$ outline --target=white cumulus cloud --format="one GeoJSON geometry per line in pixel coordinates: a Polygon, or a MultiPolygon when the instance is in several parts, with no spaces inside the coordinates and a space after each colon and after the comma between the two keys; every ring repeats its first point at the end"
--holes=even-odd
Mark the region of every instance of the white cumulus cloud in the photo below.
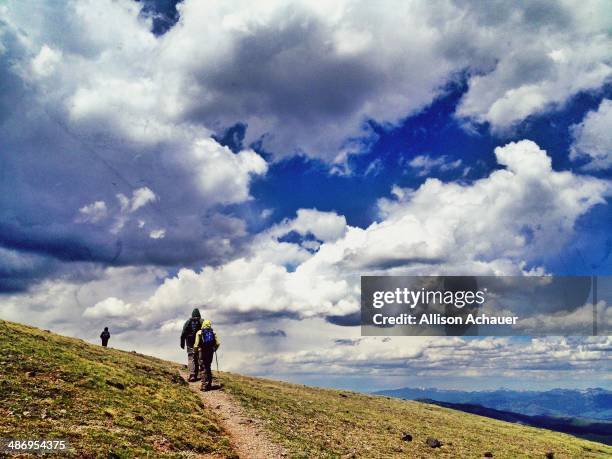
{"type": "Polygon", "coordinates": [[[107,216],[108,211],[105,201],[96,201],[92,203],[84,206],[79,209],[79,215],[77,218],[77,222],[88,222],[95,223],[103,219],[107,216]]]}
{"type": "Polygon", "coordinates": [[[87,318],[103,318],[107,317],[111,318],[122,317],[127,317],[134,314],[134,309],[132,305],[114,297],[109,297],[104,300],[99,302],[92,306],[85,309],[83,316],[87,318]]]}
{"type": "Polygon", "coordinates": [[[612,168],[612,100],[606,99],[601,102],[597,110],[589,112],[582,121],[572,127],[572,132],[574,137],[574,141],[571,148],[571,156],[573,159],[586,158],[590,161],[583,167],[589,170],[608,169],[612,168]]]}
{"type": "Polygon", "coordinates": [[[191,151],[193,163],[199,188],[210,198],[211,202],[229,204],[243,201],[249,199],[249,186],[252,176],[265,174],[267,170],[267,164],[264,159],[252,150],[243,150],[235,155],[229,148],[220,145],[212,139],[200,139],[195,142],[191,151]]]}
{"type": "MultiPolygon", "coordinates": [[[[248,123],[247,142],[258,141],[278,157],[301,153],[340,162],[363,146],[351,139],[372,135],[365,122],[371,118],[384,125],[394,124],[429,105],[460,72],[468,72],[468,87],[456,114],[470,123],[489,123],[494,130],[506,130],[530,116],[560,107],[576,93],[598,89],[611,78],[608,2],[591,0],[580,3],[437,2],[388,0],[375,3],[356,0],[316,3],[305,1],[268,1],[264,5],[242,0],[229,2],[186,0],[178,4],[180,22],[159,38],[150,33],[151,22],[131,0],[68,1],[56,10],[39,2],[13,1],[1,10],[6,29],[18,36],[27,58],[25,63],[15,60],[14,69],[32,84],[47,105],[53,105],[70,126],[98,139],[113,135],[125,141],[149,145],[167,142],[176,154],[197,150],[201,138],[239,122],[248,123]]],[[[203,168],[218,167],[228,181],[245,180],[252,173],[263,173],[262,159],[247,150],[242,159],[231,161],[214,149],[203,168]]],[[[249,198],[240,186],[229,202],[249,198]]],[[[198,168],[197,175],[209,177],[198,168]]]]}
{"type": "Polygon", "coordinates": [[[165,237],[166,233],[165,229],[157,229],[150,231],[149,236],[152,239],[162,239],[165,237]]]}
{"type": "Polygon", "coordinates": [[[521,274],[526,269],[537,269],[533,262],[563,249],[565,243],[572,236],[576,220],[598,204],[602,204],[611,191],[610,184],[603,180],[552,170],[550,157],[533,142],[524,140],[494,149],[497,159],[504,168],[468,185],[429,179],[417,190],[402,190],[395,198],[380,200],[381,220],[364,229],[347,225],[343,217],[332,213],[302,209],[294,219],[272,227],[255,238],[247,255],[217,267],[206,266],[201,270],[181,269],[175,277],[167,278],[149,299],[142,303],[142,320],[158,320],[178,307],[186,308],[194,304],[204,304],[221,316],[244,319],[280,315],[311,317],[347,316],[359,310],[359,276],[366,273],[389,274],[521,274]],[[290,231],[311,232],[324,241],[314,252],[298,242],[280,241],[290,231]]]}
{"type": "Polygon", "coordinates": [[[153,202],[158,199],[153,191],[147,187],[142,187],[134,190],[132,197],[130,208],[130,212],[133,212],[144,206],[149,203],[153,202]]]}
{"type": "Polygon", "coordinates": [[[461,167],[462,163],[461,159],[452,160],[447,156],[434,157],[427,155],[418,155],[409,161],[408,165],[412,168],[416,170],[419,176],[429,176],[433,171],[438,170],[442,172],[446,172],[461,167]]]}

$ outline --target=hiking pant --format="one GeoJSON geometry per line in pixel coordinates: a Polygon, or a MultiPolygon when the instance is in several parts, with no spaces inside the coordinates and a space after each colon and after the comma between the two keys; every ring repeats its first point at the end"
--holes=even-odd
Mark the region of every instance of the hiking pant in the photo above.
{"type": "Polygon", "coordinates": [[[194,349],[193,346],[187,346],[189,377],[190,379],[194,379],[198,377],[199,373],[200,366],[199,365],[199,361],[197,349],[194,349]]]}
{"type": "Polygon", "coordinates": [[[206,387],[210,388],[212,384],[212,373],[211,366],[213,358],[214,353],[214,349],[209,349],[199,348],[200,363],[203,370],[204,374],[202,378],[202,388],[206,387]]]}
{"type": "Polygon", "coordinates": [[[108,339],[102,339],[102,345],[103,347],[107,347],[108,341],[108,339]]]}

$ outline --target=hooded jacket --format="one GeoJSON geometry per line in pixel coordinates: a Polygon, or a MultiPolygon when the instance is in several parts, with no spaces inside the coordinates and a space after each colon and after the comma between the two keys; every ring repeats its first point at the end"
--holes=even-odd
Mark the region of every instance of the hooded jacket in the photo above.
{"type": "MultiPolygon", "coordinates": [[[[208,329],[212,329],[212,324],[210,320],[207,319],[203,321],[202,326],[200,331],[198,331],[196,335],[194,344],[194,348],[197,348],[199,345],[201,340],[202,330],[208,329]]],[[[218,349],[220,345],[220,341],[216,332],[214,332],[215,342],[214,350],[218,349]]]]}
{"type": "Polygon", "coordinates": [[[201,328],[201,316],[200,312],[198,308],[194,308],[191,315],[191,318],[186,321],[183,327],[180,339],[180,345],[183,349],[186,343],[188,347],[193,347],[195,336],[194,329],[197,330],[201,328]],[[196,322],[194,324],[192,327],[192,322],[196,322]]]}

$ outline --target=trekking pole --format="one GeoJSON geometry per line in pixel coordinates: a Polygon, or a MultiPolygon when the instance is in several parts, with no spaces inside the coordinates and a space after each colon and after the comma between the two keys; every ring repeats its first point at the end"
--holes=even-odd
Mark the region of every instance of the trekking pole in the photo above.
{"type": "Polygon", "coordinates": [[[219,369],[218,362],[217,353],[215,349],[215,357],[216,363],[217,373],[219,373],[219,369]]]}

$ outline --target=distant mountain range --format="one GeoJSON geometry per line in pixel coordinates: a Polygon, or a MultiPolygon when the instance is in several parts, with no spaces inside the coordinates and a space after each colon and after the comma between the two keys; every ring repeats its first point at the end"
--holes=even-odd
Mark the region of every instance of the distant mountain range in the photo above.
{"type": "Polygon", "coordinates": [[[492,391],[465,391],[443,390],[428,388],[403,388],[397,389],[378,391],[374,394],[410,400],[420,400],[425,399],[456,404],[472,404],[492,409],[530,416],[571,417],[592,420],[612,421],[612,391],[600,388],[592,388],[583,390],[565,389],[555,389],[547,391],[516,391],[503,389],[492,391]]]}
{"type": "Polygon", "coordinates": [[[480,405],[443,402],[425,399],[420,401],[456,410],[504,421],[526,425],[566,433],[590,440],[612,445],[612,422],[606,421],[589,420],[577,417],[532,416],[516,413],[488,408],[480,405]]]}

